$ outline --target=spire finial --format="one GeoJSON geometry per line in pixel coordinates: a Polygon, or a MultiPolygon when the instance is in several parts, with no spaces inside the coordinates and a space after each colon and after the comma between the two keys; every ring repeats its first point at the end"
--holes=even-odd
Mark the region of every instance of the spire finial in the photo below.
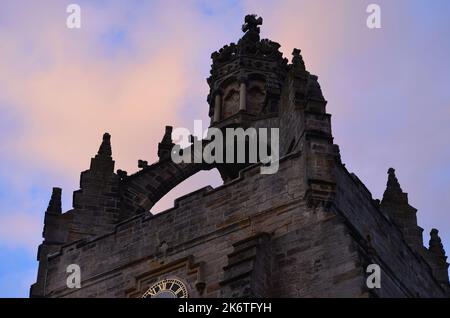
{"type": "Polygon", "coordinates": [[[47,212],[54,213],[58,213],[58,214],[62,213],[62,208],[61,199],[62,189],[57,187],[55,187],[52,189],[52,193],[47,210],[47,212]]]}
{"type": "Polygon", "coordinates": [[[98,154],[99,156],[110,157],[111,157],[112,153],[110,140],[111,136],[109,133],[104,133],[102,142],[99,149],[98,154]]]}
{"type": "Polygon", "coordinates": [[[90,170],[102,173],[102,174],[107,173],[105,174],[113,173],[114,169],[114,162],[112,158],[111,141],[111,135],[108,133],[104,133],[102,141],[97,154],[94,158],[91,159],[91,163],[90,170]]]}
{"type": "Polygon", "coordinates": [[[244,23],[242,26],[242,31],[245,33],[241,40],[252,42],[258,42],[260,39],[260,30],[259,26],[262,25],[263,21],[262,17],[257,17],[257,15],[255,14],[250,14],[245,16],[244,23]]]}
{"type": "Polygon", "coordinates": [[[301,50],[296,48],[294,48],[292,54],[292,64],[293,66],[302,70],[305,70],[305,64],[301,54],[301,50]]]}
{"type": "Polygon", "coordinates": [[[249,14],[245,16],[244,23],[242,26],[242,30],[245,34],[247,31],[252,32],[256,32],[259,34],[260,29],[259,28],[260,25],[262,25],[263,21],[262,17],[259,17],[255,14],[249,14]]]}
{"type": "Polygon", "coordinates": [[[158,157],[161,159],[159,160],[169,158],[174,144],[172,140],[172,133],[173,127],[171,126],[166,126],[165,129],[165,133],[161,141],[158,145],[158,157]]]}
{"type": "Polygon", "coordinates": [[[388,191],[392,193],[401,193],[403,192],[401,188],[397,178],[395,174],[395,169],[393,168],[389,168],[388,171],[388,178],[386,191],[388,191]]]}
{"type": "Polygon", "coordinates": [[[445,258],[445,251],[439,235],[439,231],[437,229],[433,228],[430,233],[429,248],[430,251],[438,256],[442,258],[445,258]]]}

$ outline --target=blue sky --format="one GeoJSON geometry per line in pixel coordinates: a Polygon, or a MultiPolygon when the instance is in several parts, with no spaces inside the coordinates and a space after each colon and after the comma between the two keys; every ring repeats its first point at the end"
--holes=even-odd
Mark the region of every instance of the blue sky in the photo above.
{"type": "MultiPolygon", "coordinates": [[[[192,127],[194,118],[207,121],[206,94],[211,52],[241,37],[240,29],[245,13],[257,13],[264,17],[262,35],[280,43],[287,58],[295,46],[301,48],[308,70],[318,75],[332,117],[333,134],[347,168],[357,174],[376,198],[381,198],[387,179],[387,168],[394,167],[403,190],[409,193],[410,203],[418,209],[419,225],[424,228],[424,244],[428,245],[428,234],[432,227],[439,228],[445,247],[450,247],[450,59],[450,18],[450,2],[445,0],[375,1],[352,0],[334,1],[319,0],[253,1],[18,1],[2,1],[0,13],[0,34],[3,44],[0,48],[0,269],[0,297],[26,297],[37,268],[36,251],[41,238],[43,217],[53,186],[63,187],[64,210],[70,209],[72,193],[78,186],[80,172],[88,168],[89,160],[96,152],[103,132],[111,132],[116,168],[137,171],[137,159],[156,160],[156,146],[166,125],[192,127]],[[75,2],[82,7],[82,29],[75,31],[65,28],[65,6],[75,2]],[[382,11],[382,29],[370,31],[365,25],[367,3],[380,4],[382,11]]],[[[168,208],[175,197],[210,183],[216,185],[220,183],[217,173],[199,175],[187,181],[162,200],[157,209],[168,208]]]]}

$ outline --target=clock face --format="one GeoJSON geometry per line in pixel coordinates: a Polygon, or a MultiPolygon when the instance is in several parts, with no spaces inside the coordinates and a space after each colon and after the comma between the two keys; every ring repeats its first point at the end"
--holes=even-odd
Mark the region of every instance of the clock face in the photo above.
{"type": "Polygon", "coordinates": [[[164,279],[151,286],[142,296],[142,298],[188,298],[188,294],[186,286],[180,281],[176,279],[164,279]]]}

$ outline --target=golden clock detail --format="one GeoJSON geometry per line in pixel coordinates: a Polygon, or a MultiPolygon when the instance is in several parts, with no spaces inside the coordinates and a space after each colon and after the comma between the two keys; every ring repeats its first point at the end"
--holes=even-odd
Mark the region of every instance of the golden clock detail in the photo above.
{"type": "Polygon", "coordinates": [[[186,287],[184,283],[179,280],[175,279],[165,279],[156,283],[149,288],[142,296],[142,298],[188,298],[188,292],[186,287]]]}

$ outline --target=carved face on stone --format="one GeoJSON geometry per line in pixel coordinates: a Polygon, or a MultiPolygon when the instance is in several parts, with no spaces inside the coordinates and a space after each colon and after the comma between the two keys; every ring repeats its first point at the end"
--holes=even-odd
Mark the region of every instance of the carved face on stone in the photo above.
{"type": "Polygon", "coordinates": [[[231,116],[239,111],[239,85],[237,81],[229,84],[224,88],[222,107],[222,118],[226,118],[231,116]]]}
{"type": "Polygon", "coordinates": [[[246,100],[247,106],[247,112],[254,114],[262,114],[263,110],[266,99],[266,93],[265,82],[261,80],[250,80],[247,85],[247,96],[246,100]]]}

